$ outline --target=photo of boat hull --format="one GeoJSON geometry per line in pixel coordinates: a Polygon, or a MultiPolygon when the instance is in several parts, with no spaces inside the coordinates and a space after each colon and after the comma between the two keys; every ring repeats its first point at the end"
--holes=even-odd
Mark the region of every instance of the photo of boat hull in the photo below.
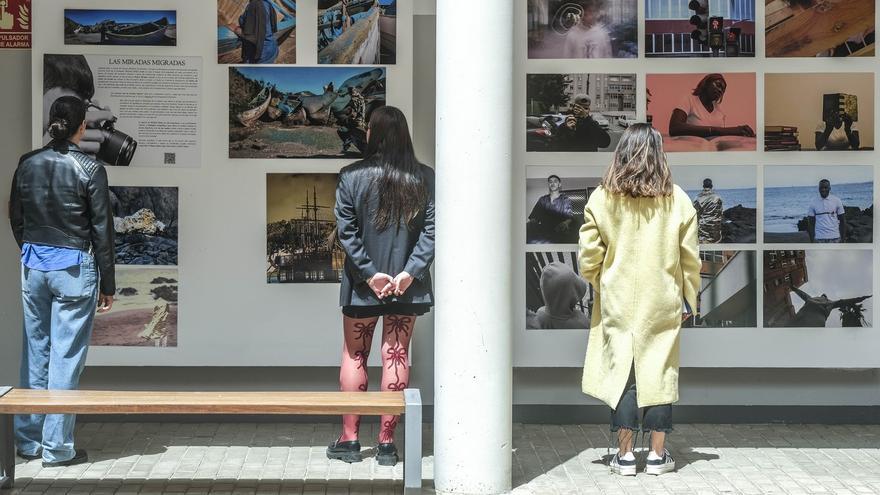
{"type": "Polygon", "coordinates": [[[271,100],[272,100],[271,93],[268,93],[264,100],[260,104],[248,110],[242,112],[236,115],[237,120],[246,127],[253,126],[256,121],[266,112],[269,107],[271,100]]]}
{"type": "Polygon", "coordinates": [[[100,44],[102,41],[102,34],[99,32],[77,32],[76,37],[81,43],[92,44],[100,44]]]}
{"type": "Polygon", "coordinates": [[[84,45],[170,46],[176,46],[177,30],[177,12],[172,10],[117,10],[65,9],[64,30],[65,44],[84,45]]]}
{"type": "Polygon", "coordinates": [[[154,22],[121,27],[117,26],[109,29],[106,33],[107,40],[113,44],[122,45],[149,45],[160,44],[166,37],[166,31],[168,28],[168,23],[167,19],[161,19],[154,22]]]}

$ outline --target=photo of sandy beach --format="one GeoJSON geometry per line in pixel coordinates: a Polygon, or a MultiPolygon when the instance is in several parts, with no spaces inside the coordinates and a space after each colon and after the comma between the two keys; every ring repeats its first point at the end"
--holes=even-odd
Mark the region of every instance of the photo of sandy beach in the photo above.
{"type": "Polygon", "coordinates": [[[112,310],[105,314],[96,314],[93,332],[90,345],[97,346],[177,347],[178,343],[177,325],[178,305],[178,271],[176,267],[130,266],[116,265],[117,292],[112,310]]]}

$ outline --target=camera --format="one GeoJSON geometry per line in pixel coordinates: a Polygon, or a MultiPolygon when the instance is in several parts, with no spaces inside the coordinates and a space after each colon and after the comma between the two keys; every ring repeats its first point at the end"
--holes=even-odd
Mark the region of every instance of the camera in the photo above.
{"type": "MultiPolygon", "coordinates": [[[[104,121],[98,129],[101,131],[103,139],[99,150],[96,157],[109,165],[118,166],[129,166],[133,158],[137,145],[137,141],[130,136],[120,131],[115,129],[115,123],[117,119],[114,115],[112,118],[104,121]]],[[[101,109],[95,105],[89,102],[89,108],[101,109]]]]}

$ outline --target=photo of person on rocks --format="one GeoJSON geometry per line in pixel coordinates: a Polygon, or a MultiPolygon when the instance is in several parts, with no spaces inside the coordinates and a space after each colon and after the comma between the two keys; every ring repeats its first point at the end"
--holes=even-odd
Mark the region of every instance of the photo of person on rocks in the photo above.
{"type": "Polygon", "coordinates": [[[797,166],[794,174],[792,166],[774,166],[765,168],[764,231],[765,242],[786,243],[871,243],[873,239],[873,172],[871,166],[852,166],[833,165],[829,166],[797,166]]]}
{"type": "Polygon", "coordinates": [[[756,186],[757,172],[754,166],[673,166],[672,171],[674,179],[683,187],[693,202],[693,206],[697,212],[699,240],[701,244],[736,243],[756,243],[756,233],[757,191],[756,186]]]}

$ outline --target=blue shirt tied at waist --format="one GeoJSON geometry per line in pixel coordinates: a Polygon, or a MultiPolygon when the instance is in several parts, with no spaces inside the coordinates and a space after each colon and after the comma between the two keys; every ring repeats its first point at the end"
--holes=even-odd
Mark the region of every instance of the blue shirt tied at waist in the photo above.
{"type": "Polygon", "coordinates": [[[23,265],[31,269],[43,271],[63,270],[80,264],[82,260],[82,251],[77,249],[43,245],[37,245],[29,243],[23,243],[21,258],[23,265]]]}

